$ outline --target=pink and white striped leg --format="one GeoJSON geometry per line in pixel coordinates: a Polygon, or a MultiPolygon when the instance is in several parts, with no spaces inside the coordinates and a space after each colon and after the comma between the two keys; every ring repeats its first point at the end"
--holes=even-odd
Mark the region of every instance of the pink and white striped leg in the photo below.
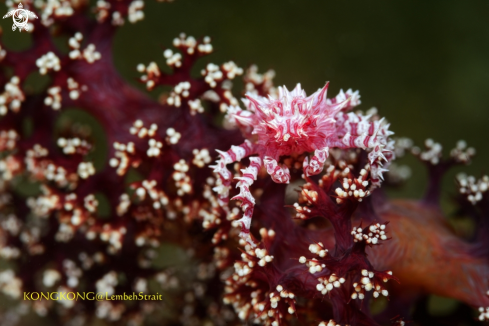
{"type": "Polygon", "coordinates": [[[234,222],[236,224],[241,226],[241,231],[240,236],[252,246],[255,247],[256,245],[251,238],[250,233],[250,229],[251,223],[255,202],[255,200],[250,191],[249,188],[253,183],[256,180],[258,172],[262,165],[262,160],[258,157],[250,157],[250,165],[246,168],[241,170],[243,176],[235,178],[239,180],[237,185],[240,189],[240,193],[236,196],[231,199],[234,200],[240,200],[243,211],[243,215],[241,219],[234,222]]]}
{"type": "Polygon", "coordinates": [[[275,159],[272,158],[268,156],[264,158],[264,163],[267,170],[267,173],[271,176],[273,181],[277,183],[284,183],[288,184],[291,178],[289,169],[285,166],[280,166],[275,159]]]}
{"type": "Polygon", "coordinates": [[[231,186],[232,178],[232,173],[227,169],[226,165],[235,162],[240,161],[244,158],[254,153],[253,152],[253,147],[252,143],[245,139],[245,142],[238,146],[231,146],[231,149],[226,152],[216,150],[220,154],[220,158],[216,161],[216,165],[210,166],[219,176],[219,179],[216,187],[213,188],[214,191],[218,193],[218,200],[221,207],[227,208],[229,201],[229,191],[231,186]]]}
{"type": "Polygon", "coordinates": [[[319,174],[323,169],[324,165],[325,162],[329,154],[329,147],[326,147],[322,149],[316,149],[314,153],[314,155],[311,159],[310,164],[308,157],[305,158],[303,164],[303,169],[305,176],[310,176],[319,174]]]}
{"type": "MultiPolygon", "coordinates": [[[[343,144],[347,146],[347,148],[352,148],[373,149],[379,142],[378,132],[381,130],[383,118],[379,121],[368,122],[364,120],[357,124],[356,129],[350,126],[351,131],[346,133],[342,140],[343,144]],[[363,126],[359,129],[358,125],[363,126]]],[[[350,124],[349,119],[345,123],[350,124]]]]}
{"type": "Polygon", "coordinates": [[[368,117],[353,115],[355,114],[350,113],[344,123],[348,131],[342,139],[343,148],[361,148],[366,150],[370,150],[368,156],[371,168],[371,182],[374,187],[378,187],[383,179],[383,172],[389,171],[383,167],[383,161],[385,161],[388,165],[394,157],[393,152],[393,144],[386,142],[387,137],[394,133],[388,130],[389,125],[382,125],[383,119],[374,121],[367,121],[368,117]]]}

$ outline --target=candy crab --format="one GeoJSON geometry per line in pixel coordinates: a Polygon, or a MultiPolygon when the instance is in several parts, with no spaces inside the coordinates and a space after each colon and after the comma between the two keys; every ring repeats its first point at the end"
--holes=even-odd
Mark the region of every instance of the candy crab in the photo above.
{"type": "Polygon", "coordinates": [[[242,170],[242,176],[237,178],[240,192],[233,200],[240,200],[244,215],[234,223],[241,226],[241,237],[253,246],[253,241],[249,235],[255,201],[250,192],[250,187],[256,179],[259,170],[263,165],[275,183],[289,183],[291,179],[290,170],[279,161],[287,156],[314,153],[311,159],[306,156],[303,162],[303,176],[308,177],[321,173],[331,148],[347,149],[358,148],[368,152],[368,162],[372,187],[378,187],[383,179],[382,174],[394,156],[393,151],[393,142],[388,139],[392,133],[386,123],[372,114],[364,115],[360,112],[347,112],[360,103],[358,91],[354,92],[350,89],[346,92],[341,91],[334,99],[327,99],[328,82],[324,87],[308,97],[299,83],[291,93],[284,87],[279,87],[278,98],[270,96],[268,98],[248,93],[243,101],[248,110],[243,110],[238,107],[228,108],[227,122],[240,128],[246,140],[241,145],[233,146],[226,152],[219,151],[220,157],[213,167],[221,182],[214,189],[219,195],[219,204],[227,208],[232,180],[232,176],[226,165],[249,157],[250,163],[248,167],[242,170]]]}

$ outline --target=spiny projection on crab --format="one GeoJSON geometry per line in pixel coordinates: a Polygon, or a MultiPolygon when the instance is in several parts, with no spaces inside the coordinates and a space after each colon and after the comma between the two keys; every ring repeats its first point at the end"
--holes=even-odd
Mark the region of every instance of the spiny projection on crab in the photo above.
{"type": "Polygon", "coordinates": [[[278,99],[271,96],[267,98],[248,93],[243,101],[247,109],[243,110],[238,107],[231,107],[226,117],[228,123],[240,128],[246,140],[241,145],[233,146],[227,152],[219,151],[220,157],[212,168],[219,176],[219,183],[214,189],[219,195],[220,205],[227,209],[232,176],[226,165],[249,157],[250,165],[242,170],[242,176],[237,178],[240,192],[233,200],[240,200],[244,215],[234,223],[241,226],[241,237],[253,246],[254,244],[249,234],[255,201],[250,191],[250,187],[256,179],[259,170],[263,165],[275,183],[289,183],[291,178],[289,168],[278,162],[285,156],[314,152],[311,160],[306,156],[303,162],[304,177],[320,174],[331,148],[359,148],[368,152],[368,162],[370,169],[370,177],[373,187],[379,186],[388,165],[393,158],[393,141],[388,140],[392,133],[383,119],[348,111],[361,103],[358,91],[354,92],[350,89],[346,92],[341,91],[335,98],[327,99],[328,82],[324,87],[308,97],[299,83],[291,93],[284,87],[279,87],[278,99]]]}

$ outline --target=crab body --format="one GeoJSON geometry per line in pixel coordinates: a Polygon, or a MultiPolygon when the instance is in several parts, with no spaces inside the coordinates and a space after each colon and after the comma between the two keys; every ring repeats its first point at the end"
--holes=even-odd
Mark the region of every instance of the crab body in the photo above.
{"type": "Polygon", "coordinates": [[[270,96],[266,98],[248,93],[243,101],[247,109],[243,110],[238,107],[230,108],[226,117],[228,125],[238,126],[247,140],[239,146],[234,146],[226,152],[219,151],[221,157],[213,168],[220,178],[220,184],[213,189],[219,193],[220,202],[223,207],[227,207],[229,191],[231,184],[231,172],[227,170],[226,165],[252,155],[257,155],[250,158],[250,167],[243,169],[237,185],[240,189],[240,194],[232,198],[241,201],[244,214],[238,222],[242,228],[241,235],[252,245],[249,229],[255,201],[249,189],[256,177],[259,169],[263,164],[273,180],[278,183],[289,183],[291,178],[289,169],[280,163],[280,159],[287,156],[308,153],[314,153],[311,159],[306,156],[303,162],[304,176],[318,175],[322,170],[330,148],[360,148],[368,151],[372,174],[371,178],[374,185],[379,185],[384,170],[382,161],[388,162],[393,158],[392,145],[387,139],[391,133],[383,120],[371,120],[371,116],[367,116],[357,113],[347,112],[360,103],[358,92],[342,91],[333,99],[326,99],[329,82],[324,87],[308,97],[298,84],[294,90],[290,92],[284,87],[280,87],[277,99],[270,96]]]}

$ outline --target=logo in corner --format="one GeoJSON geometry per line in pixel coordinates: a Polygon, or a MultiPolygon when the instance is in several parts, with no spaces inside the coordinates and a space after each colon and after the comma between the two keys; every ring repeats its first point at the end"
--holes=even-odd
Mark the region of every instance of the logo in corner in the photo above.
{"type": "Polygon", "coordinates": [[[11,16],[13,17],[13,21],[12,30],[15,31],[17,27],[20,33],[23,28],[27,31],[29,30],[28,23],[29,16],[34,19],[38,18],[35,13],[27,10],[23,9],[23,5],[19,2],[18,8],[7,13],[3,18],[7,18],[11,16]]]}

